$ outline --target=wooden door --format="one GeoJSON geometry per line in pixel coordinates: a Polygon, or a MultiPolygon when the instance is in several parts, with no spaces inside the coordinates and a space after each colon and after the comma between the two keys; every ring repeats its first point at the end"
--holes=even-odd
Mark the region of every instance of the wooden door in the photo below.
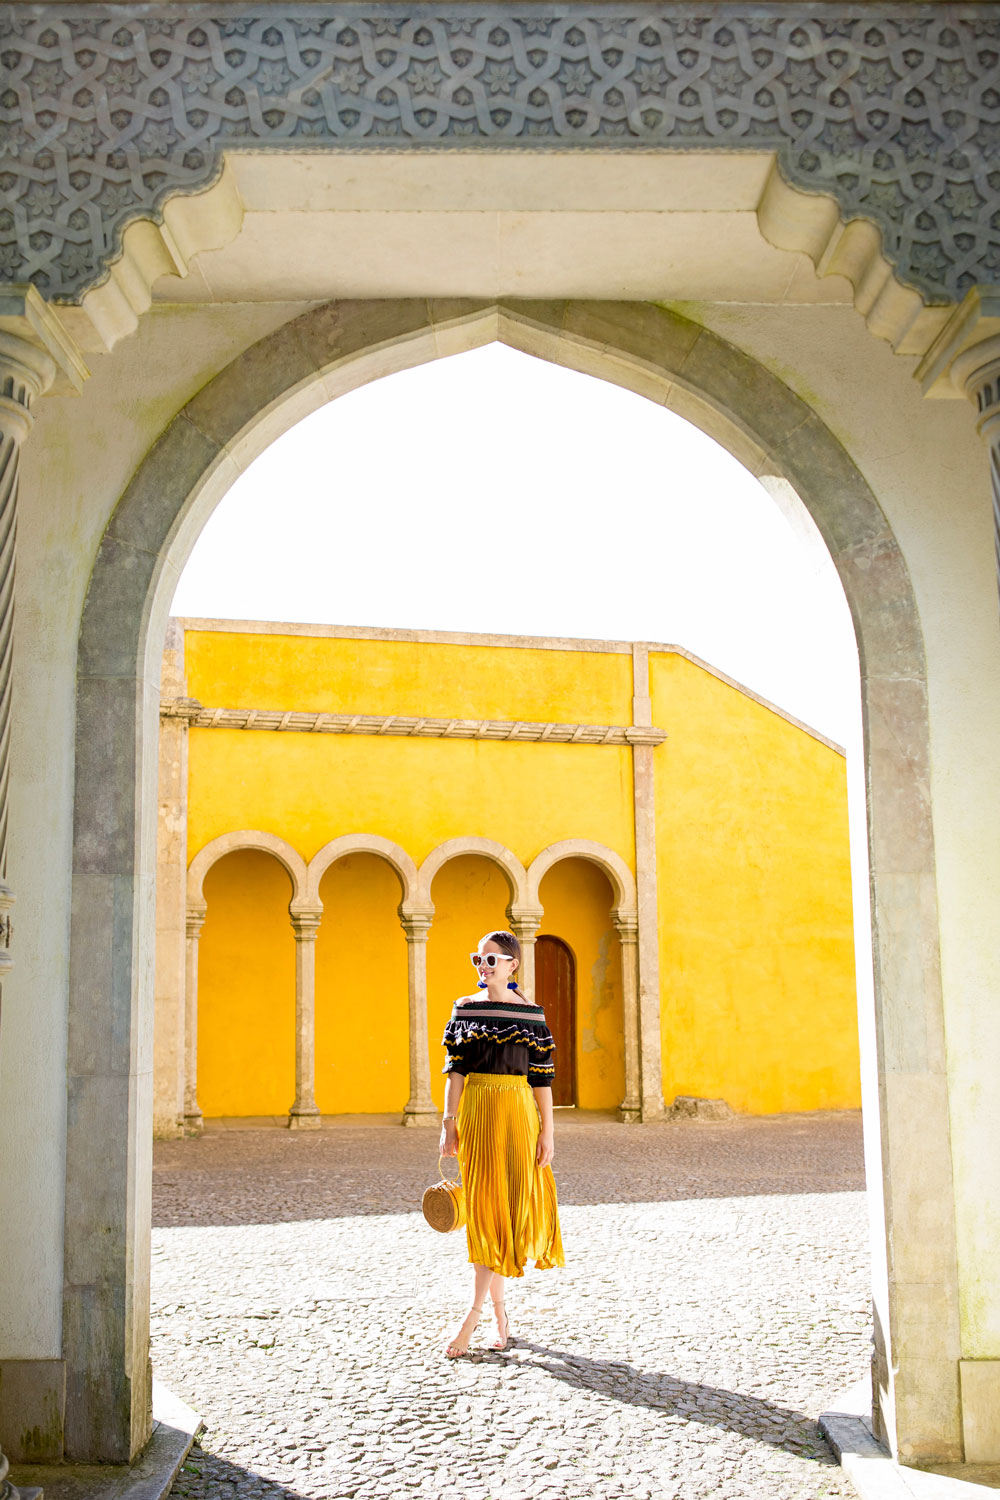
{"type": "Polygon", "coordinates": [[[575,963],[572,952],[564,942],[554,936],[538,936],[535,946],[535,1002],[543,1007],[548,1025],[556,1042],[555,1065],[556,1072],[553,1096],[553,1105],[576,1105],[576,986],[575,963]]]}

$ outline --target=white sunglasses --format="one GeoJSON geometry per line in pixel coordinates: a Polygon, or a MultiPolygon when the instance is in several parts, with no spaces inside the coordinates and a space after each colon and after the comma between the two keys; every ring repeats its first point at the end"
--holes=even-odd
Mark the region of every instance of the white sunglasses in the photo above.
{"type": "Polygon", "coordinates": [[[499,961],[514,961],[513,955],[492,953],[482,954],[477,951],[470,954],[470,958],[474,966],[478,968],[484,965],[493,971],[499,961]]]}

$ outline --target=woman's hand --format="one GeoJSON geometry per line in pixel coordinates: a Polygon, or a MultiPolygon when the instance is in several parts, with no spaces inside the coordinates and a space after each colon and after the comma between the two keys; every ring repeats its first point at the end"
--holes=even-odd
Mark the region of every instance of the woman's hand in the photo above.
{"type": "Polygon", "coordinates": [[[553,1159],[554,1143],[553,1132],[549,1130],[542,1130],[539,1135],[536,1148],[536,1162],[539,1168],[543,1168],[549,1165],[553,1159]]]}
{"type": "Polygon", "coordinates": [[[443,1121],[439,1143],[439,1155],[446,1157],[456,1157],[458,1153],[458,1136],[457,1123],[453,1120],[443,1121]]]}

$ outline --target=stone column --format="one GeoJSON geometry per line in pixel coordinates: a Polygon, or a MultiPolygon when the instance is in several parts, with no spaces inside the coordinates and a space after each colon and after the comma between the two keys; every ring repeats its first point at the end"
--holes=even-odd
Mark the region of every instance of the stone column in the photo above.
{"type": "MultiPolygon", "coordinates": [[[[46,352],[25,339],[0,329],[0,1023],[2,1019],[2,986],[13,962],[11,947],[14,894],[8,880],[8,827],[9,807],[16,529],[20,451],[32,425],[31,404],[49,388],[56,376],[57,362],[46,352]]],[[[8,1479],[8,1460],[0,1448],[0,1500],[18,1500],[18,1492],[8,1479]]],[[[18,296],[16,309],[7,306],[8,298],[0,299],[0,314],[24,315],[25,301],[18,296]]]]}
{"type": "MultiPolygon", "coordinates": [[[[637,898],[639,1105],[641,1122],[663,1117],[659,960],[658,949],[658,912],[654,759],[655,743],[645,742],[640,734],[630,738],[632,745],[637,898]]],[[[638,643],[633,648],[633,725],[640,730],[652,727],[648,669],[648,650],[638,643]]]]}
{"type": "Polygon", "coordinates": [[[641,1118],[639,1059],[638,962],[638,923],[635,915],[612,912],[612,919],[620,940],[622,973],[625,1077],[625,1094],[619,1109],[619,1117],[622,1123],[639,1123],[641,1118]]]}
{"type": "Polygon", "coordinates": [[[28,341],[0,329],[0,984],[11,967],[11,908],[15,898],[7,879],[11,720],[16,529],[20,450],[32,426],[32,404],[54,381],[57,366],[49,354],[28,341]]]}
{"type": "Polygon", "coordinates": [[[519,972],[516,977],[520,987],[529,1000],[535,1001],[535,941],[544,916],[542,908],[528,908],[511,905],[508,909],[508,919],[510,923],[510,929],[518,939],[522,949],[522,960],[519,972]]]}
{"type": "Polygon", "coordinates": [[[427,941],[434,914],[434,908],[401,908],[399,912],[401,925],[406,936],[408,964],[408,1005],[410,1094],[401,1121],[404,1126],[438,1125],[438,1113],[432,1101],[431,1091],[427,1005],[426,958],[427,941]]]}
{"type": "Polygon", "coordinates": [[[159,794],[158,805],[153,1091],[153,1132],[158,1139],[183,1134],[185,1110],[186,1038],[186,946],[188,714],[174,712],[174,704],[184,701],[184,636],[178,620],[168,622],[161,677],[161,710],[158,767],[159,794]]]}
{"type": "Polygon", "coordinates": [[[996,553],[999,587],[1000,583],[1000,334],[994,334],[957,355],[952,366],[952,380],[974,404],[977,412],[977,430],[987,445],[990,471],[994,524],[994,542],[996,553]]]}
{"type": "Polygon", "coordinates": [[[289,1113],[288,1128],[299,1130],[320,1129],[321,1117],[314,1098],[315,1078],[315,940],[322,917],[322,909],[291,912],[291,917],[296,946],[295,1039],[295,1098],[289,1113]]]}
{"type": "Polygon", "coordinates": [[[186,915],[186,954],[184,1027],[185,1053],[184,1100],[183,1109],[183,1130],[185,1135],[199,1135],[203,1128],[203,1118],[197,1098],[198,945],[208,909],[203,905],[188,907],[186,915]]]}

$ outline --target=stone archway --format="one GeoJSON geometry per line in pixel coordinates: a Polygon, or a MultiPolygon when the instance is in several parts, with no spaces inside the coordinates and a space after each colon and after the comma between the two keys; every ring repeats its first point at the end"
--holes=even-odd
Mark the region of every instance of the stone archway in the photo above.
{"type": "Polygon", "coordinates": [[[929,762],[923,638],[904,558],[875,497],[847,452],[810,407],[763,367],[694,322],[652,304],[397,301],[328,304],[314,309],[251,348],[220,373],[170,422],[123,494],[99,548],[82,619],[78,664],[73,946],[71,954],[64,1322],[67,1393],[66,1450],[78,1458],[128,1459],[149,1433],[147,1232],[149,1107],[145,1086],[131,1086],[151,1028],[152,877],[156,837],[148,809],[155,778],[160,650],[173,583],[204,521],[241,466],[309,408],[388,372],[495,340],[627,387],[696,421],[760,476],[792,489],[805,504],[830,548],[852,610],[859,641],[865,726],[874,939],[879,1119],[867,1113],[885,1180],[872,1194],[882,1261],[876,1265],[876,1415],[908,1458],[960,1456],[955,1238],[938,951],[933,832],[925,787],[929,762]],[[114,1036],[121,1069],[98,1099],[86,1061],[114,1036]],[[934,1243],[923,1232],[928,1203],[934,1206],[934,1243]],[[94,1193],[95,1141],[103,1167],[100,1192],[94,1193]],[[106,1229],[94,1251],[94,1218],[106,1229]],[[94,941],[114,926],[116,943],[94,941]]]}

